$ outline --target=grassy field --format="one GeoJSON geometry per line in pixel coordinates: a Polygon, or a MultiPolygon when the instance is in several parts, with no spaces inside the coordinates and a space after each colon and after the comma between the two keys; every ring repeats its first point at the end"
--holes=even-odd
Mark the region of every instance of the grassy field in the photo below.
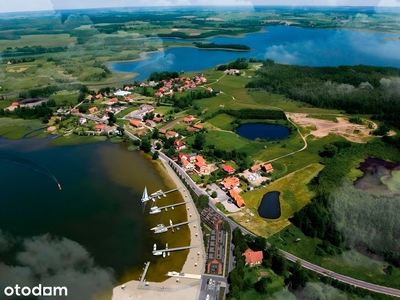
{"type": "Polygon", "coordinates": [[[235,120],[235,118],[229,115],[225,114],[220,114],[215,117],[209,120],[208,119],[208,123],[212,124],[212,125],[221,129],[230,131],[232,128],[231,122],[235,120]]]}
{"type": "Polygon", "coordinates": [[[72,37],[68,34],[43,34],[39,35],[29,35],[21,36],[21,38],[17,40],[0,40],[0,51],[4,50],[8,47],[12,47],[37,46],[39,45],[45,47],[50,47],[67,46],[71,44],[71,43],[76,45],[77,41],[76,37],[72,37]]]}
{"type": "Polygon", "coordinates": [[[235,221],[247,228],[255,234],[268,237],[278,232],[290,224],[288,219],[293,216],[294,212],[298,211],[308,203],[314,194],[308,189],[307,184],[313,178],[322,170],[323,166],[319,164],[315,163],[301,169],[271,183],[268,187],[262,188],[242,194],[244,200],[246,205],[244,212],[231,215],[235,221]],[[273,191],[280,191],[280,195],[281,217],[275,220],[266,219],[259,216],[257,210],[264,194],[273,191]]]}
{"type": "Polygon", "coordinates": [[[56,138],[49,142],[50,145],[59,146],[63,146],[76,145],[92,143],[106,141],[108,137],[104,136],[81,136],[74,134],[72,134],[68,136],[63,136],[56,138]]]}
{"type": "Polygon", "coordinates": [[[361,280],[381,285],[397,288],[400,281],[400,270],[394,267],[392,275],[388,275],[383,270],[389,265],[384,261],[373,259],[355,251],[347,251],[339,255],[333,256],[319,256],[315,254],[315,250],[318,244],[322,243],[321,239],[306,237],[296,226],[290,225],[278,234],[268,238],[269,242],[274,244],[279,248],[289,252],[299,257],[338,273],[352,277],[361,280]],[[302,241],[295,242],[298,237],[302,241]]]}
{"type": "Polygon", "coordinates": [[[37,120],[9,119],[11,118],[0,118],[0,136],[4,138],[13,139],[21,139],[25,135],[34,131],[38,130],[47,126],[47,125],[37,120]]]}

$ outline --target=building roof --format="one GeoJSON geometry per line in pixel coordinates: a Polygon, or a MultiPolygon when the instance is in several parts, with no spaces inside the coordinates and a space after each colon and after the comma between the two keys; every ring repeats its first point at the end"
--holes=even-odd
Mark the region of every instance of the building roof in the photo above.
{"type": "Polygon", "coordinates": [[[239,179],[240,178],[234,177],[226,177],[228,178],[224,178],[222,182],[221,182],[226,189],[233,189],[233,188],[238,186],[240,182],[239,179]]]}
{"type": "Polygon", "coordinates": [[[261,251],[254,251],[250,249],[248,249],[241,255],[244,256],[245,256],[246,263],[251,265],[253,264],[262,262],[263,258],[263,252],[261,251]]]}
{"type": "Polygon", "coordinates": [[[234,191],[235,190],[230,190],[229,193],[231,197],[235,200],[237,205],[239,208],[245,205],[244,201],[241,196],[234,191]]]}
{"type": "Polygon", "coordinates": [[[136,127],[141,127],[142,126],[140,122],[136,120],[130,120],[129,124],[136,127]]]}
{"type": "Polygon", "coordinates": [[[264,168],[266,172],[272,172],[273,171],[273,167],[271,163],[263,165],[263,169],[264,168]]]}
{"type": "Polygon", "coordinates": [[[226,165],[224,167],[223,165],[223,169],[222,167],[223,171],[224,171],[228,173],[232,173],[236,171],[235,170],[233,167],[226,165]]]}
{"type": "Polygon", "coordinates": [[[95,126],[96,131],[97,130],[101,130],[105,128],[106,126],[103,124],[99,124],[95,126]]]}
{"type": "Polygon", "coordinates": [[[174,144],[175,146],[180,148],[181,147],[185,146],[185,144],[182,140],[178,139],[175,139],[174,144]]]}
{"type": "Polygon", "coordinates": [[[197,129],[202,129],[203,127],[203,126],[198,124],[194,124],[193,127],[197,129]]]}
{"type": "Polygon", "coordinates": [[[18,106],[19,104],[19,102],[12,102],[12,106],[18,106]]]}
{"type": "Polygon", "coordinates": [[[251,167],[251,171],[256,171],[260,169],[262,167],[259,165],[255,165],[251,167]]]}

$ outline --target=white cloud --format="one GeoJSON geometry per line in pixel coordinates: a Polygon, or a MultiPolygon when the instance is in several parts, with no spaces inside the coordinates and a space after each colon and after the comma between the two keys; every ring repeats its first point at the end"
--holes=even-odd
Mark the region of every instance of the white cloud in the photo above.
{"type": "Polygon", "coordinates": [[[53,10],[53,1],[51,0],[38,0],[32,1],[20,0],[8,1],[2,0],[4,1],[0,1],[0,12],[5,12],[26,11],[36,11],[49,10],[53,10]]]}

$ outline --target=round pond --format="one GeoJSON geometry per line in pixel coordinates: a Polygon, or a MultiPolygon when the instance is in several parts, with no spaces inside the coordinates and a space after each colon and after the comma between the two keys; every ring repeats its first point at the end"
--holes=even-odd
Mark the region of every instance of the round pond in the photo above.
{"type": "Polygon", "coordinates": [[[281,215],[280,203],[279,198],[280,192],[276,191],[272,191],[274,192],[269,192],[265,194],[264,195],[261,202],[260,206],[258,208],[258,212],[261,217],[269,219],[278,219],[281,215]]]}
{"type": "Polygon", "coordinates": [[[280,140],[285,138],[290,135],[290,131],[287,127],[280,125],[271,124],[265,123],[248,123],[240,126],[236,129],[236,133],[241,136],[248,139],[255,140],[256,138],[272,140],[276,140],[276,139],[280,140]]]}

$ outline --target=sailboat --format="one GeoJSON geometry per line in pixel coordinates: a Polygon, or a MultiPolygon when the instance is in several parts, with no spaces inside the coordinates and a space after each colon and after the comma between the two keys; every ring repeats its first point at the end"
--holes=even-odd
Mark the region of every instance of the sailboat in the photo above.
{"type": "Polygon", "coordinates": [[[147,189],[146,185],[142,196],[142,197],[141,201],[144,202],[146,202],[152,199],[152,197],[149,197],[147,190],[147,189]]]}
{"type": "Polygon", "coordinates": [[[154,206],[150,208],[150,212],[148,213],[152,214],[156,214],[161,212],[161,210],[156,206],[154,206]]]}

